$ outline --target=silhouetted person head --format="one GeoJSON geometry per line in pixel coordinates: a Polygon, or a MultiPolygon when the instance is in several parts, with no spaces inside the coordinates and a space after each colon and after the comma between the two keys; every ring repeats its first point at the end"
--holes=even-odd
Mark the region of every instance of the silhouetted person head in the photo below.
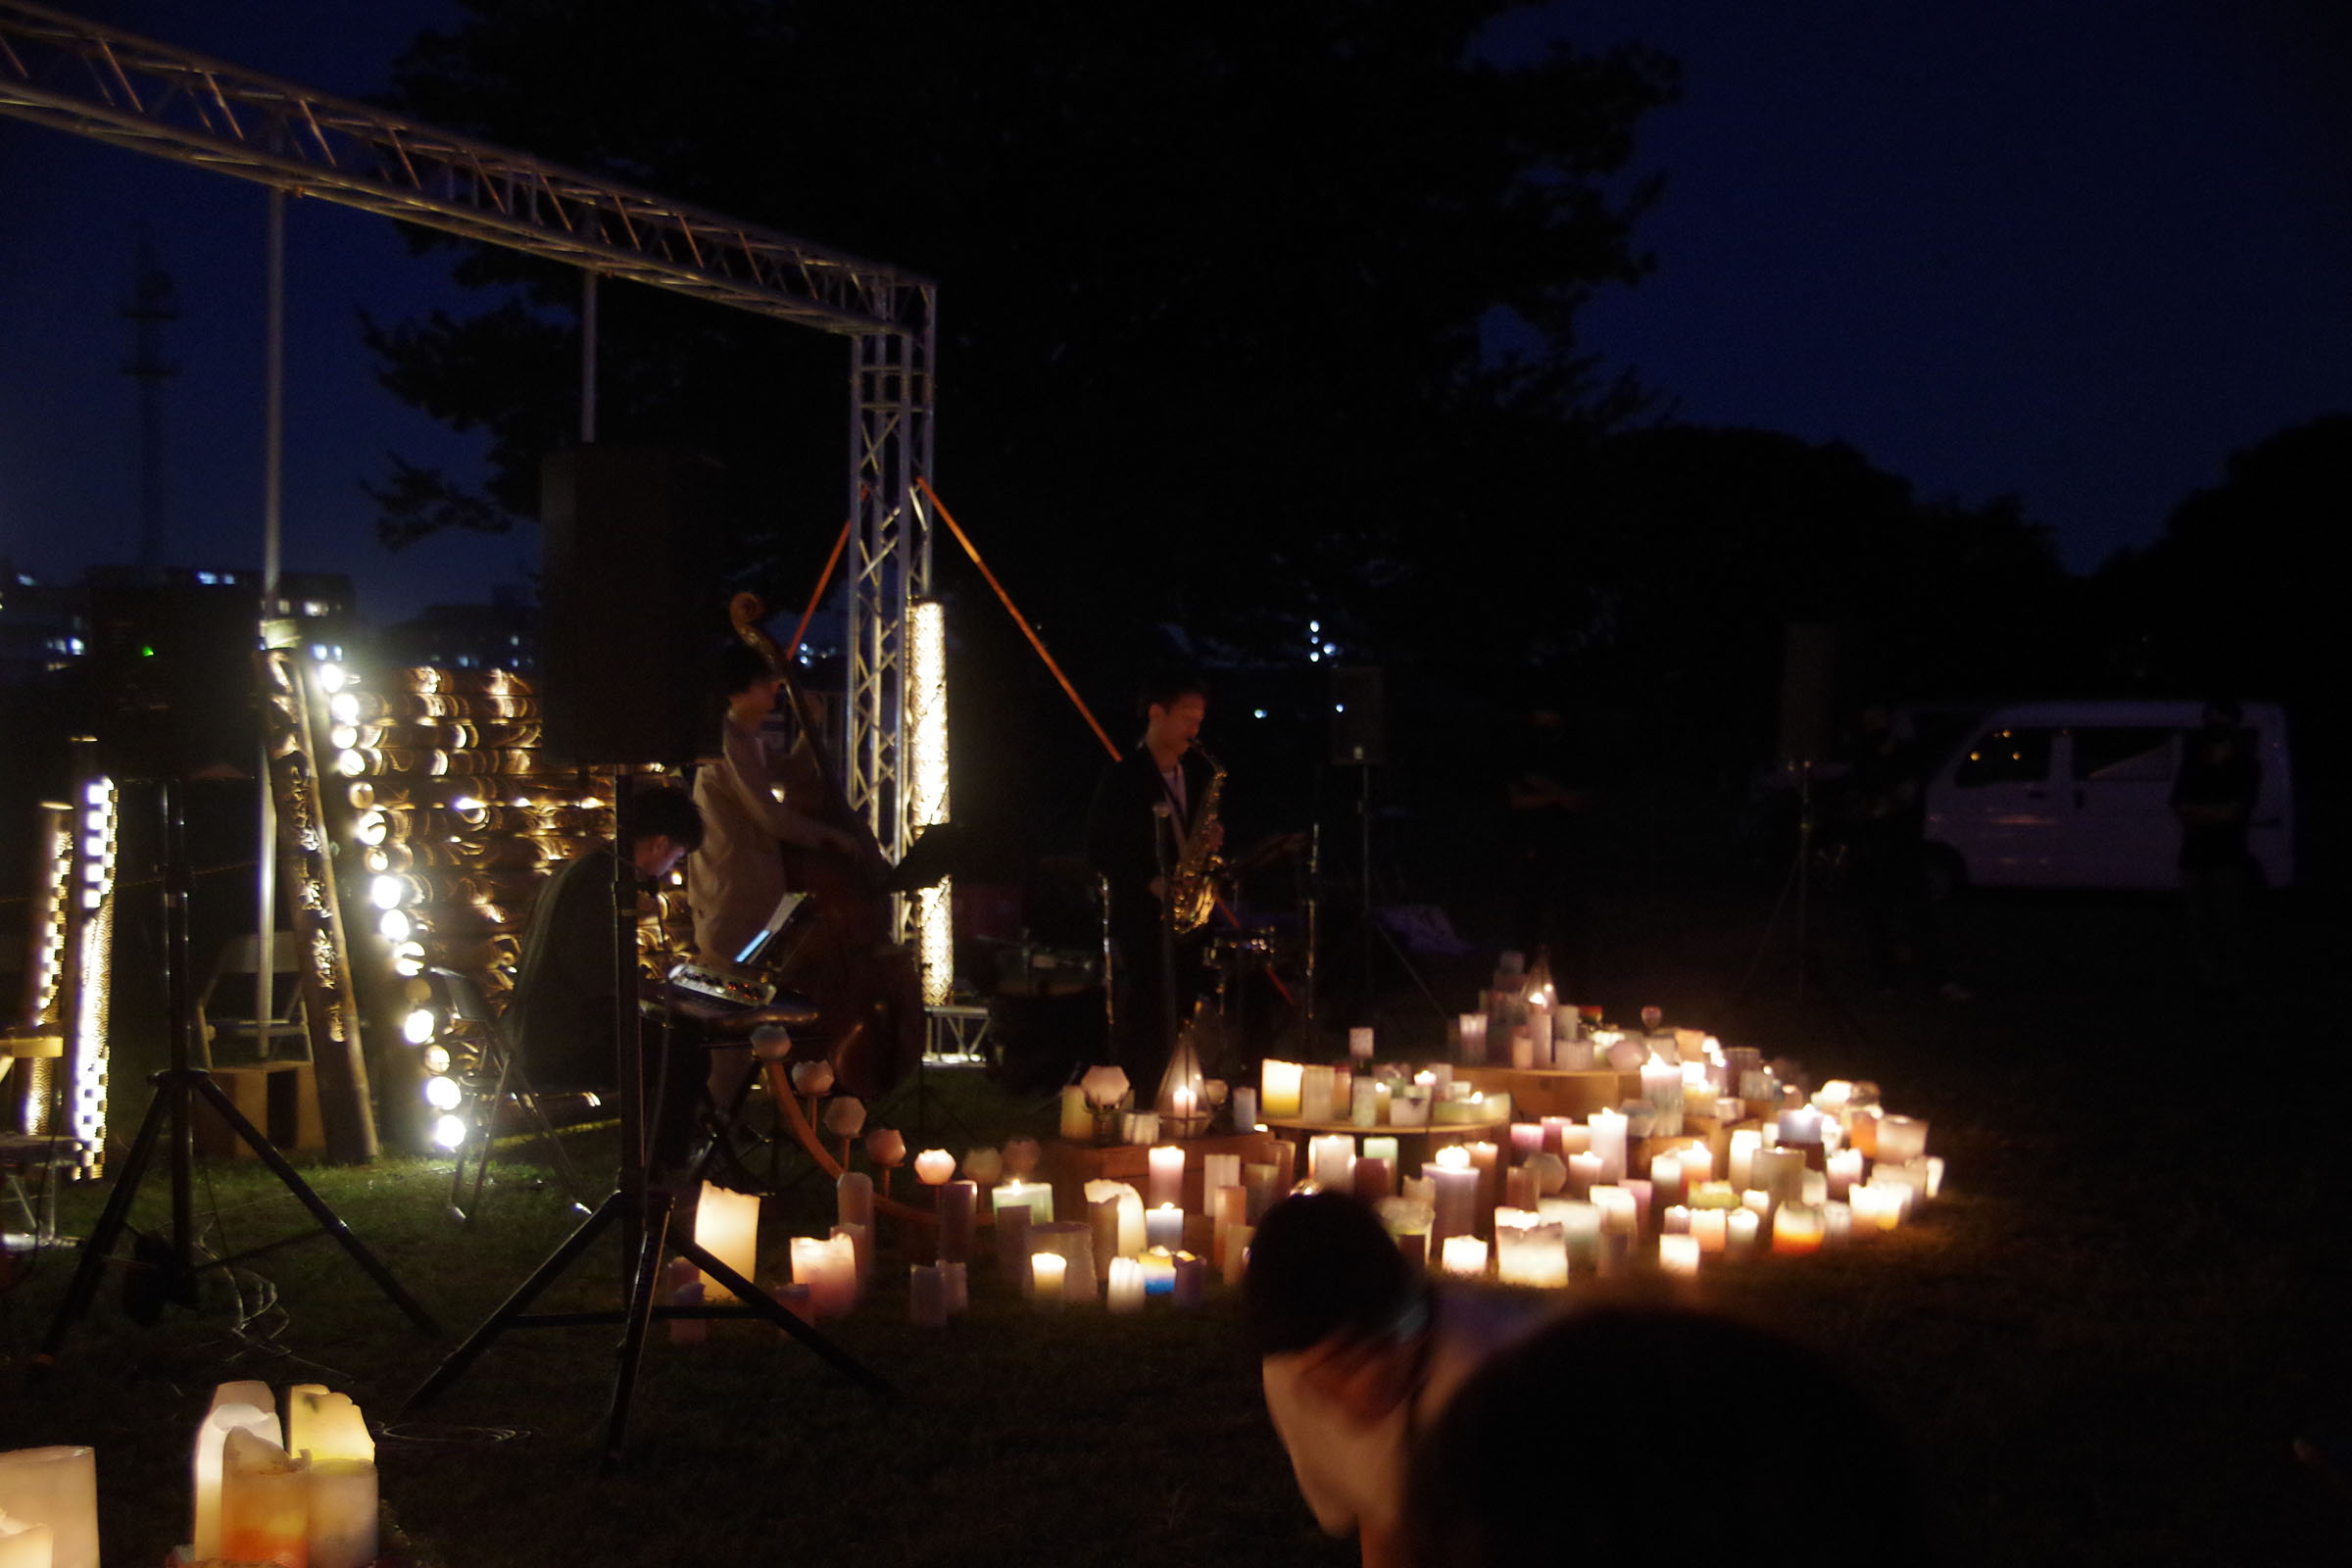
{"type": "Polygon", "coordinates": [[[1409,1472],[1403,1522],[1406,1560],[1419,1568],[1528,1568],[1646,1560],[1673,1548],[1695,1508],[1740,1543],[1726,1558],[1745,1563],[1817,1563],[1825,1546],[1801,1514],[1813,1498],[1835,1497],[1826,1526],[1844,1543],[1869,1542],[1907,1560],[1936,1556],[1904,1441],[1886,1415],[1819,1358],[1778,1338],[1724,1320],[1683,1311],[1604,1308],[1569,1317],[1490,1361],[1451,1398],[1417,1449],[1409,1472]],[[1564,1467],[1559,1435],[1580,1428],[1591,1435],[1681,1432],[1690,1441],[1667,1448],[1624,1443],[1564,1467]]]}
{"type": "Polygon", "coordinates": [[[1250,1241],[1245,1284],[1245,1321],[1252,1351],[1259,1356],[1307,1350],[1331,1339],[1377,1341],[1395,1334],[1420,1299],[1412,1272],[1378,1217],[1363,1202],[1335,1191],[1287,1197],[1267,1210],[1250,1241]]]}

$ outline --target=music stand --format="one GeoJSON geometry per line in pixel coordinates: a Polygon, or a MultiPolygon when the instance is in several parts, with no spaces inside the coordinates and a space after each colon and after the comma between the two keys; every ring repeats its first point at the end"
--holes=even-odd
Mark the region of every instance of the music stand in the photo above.
{"type": "MultiPolygon", "coordinates": [[[[614,848],[612,955],[615,985],[614,1017],[621,1162],[618,1185],[491,1315],[447,1356],[401,1407],[403,1413],[425,1406],[458,1379],[507,1329],[619,1324],[623,1328],[606,1425],[603,1467],[609,1471],[620,1465],[645,1342],[653,1321],[685,1318],[760,1318],[770,1322],[870,1393],[895,1394],[893,1387],[690,1238],[670,1237],[675,1196],[648,1181],[637,953],[635,869],[627,853],[634,827],[627,769],[614,766],[614,848]],[[572,1312],[531,1313],[532,1302],[574,1264],[606,1229],[620,1226],[622,1254],[622,1303],[617,1307],[572,1312]],[[737,1298],[737,1306],[656,1304],[665,1250],[686,1257],[737,1298]]],[[[673,1049],[665,1023],[664,1049],[673,1049]]]]}

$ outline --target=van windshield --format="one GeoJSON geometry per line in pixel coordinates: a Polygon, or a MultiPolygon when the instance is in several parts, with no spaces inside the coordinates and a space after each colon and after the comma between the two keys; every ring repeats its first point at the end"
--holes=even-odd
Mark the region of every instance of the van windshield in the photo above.
{"type": "Polygon", "coordinates": [[[2145,782],[2170,781],[2176,767],[2174,745],[2178,730],[2158,727],[2089,727],[2073,731],[2072,769],[2076,781],[2145,782]]]}
{"type": "Polygon", "coordinates": [[[2009,782],[2042,782],[2048,777],[2055,729],[2019,727],[1996,729],[1983,734],[1971,745],[1955,771],[1954,782],[1965,789],[2009,782]]]}

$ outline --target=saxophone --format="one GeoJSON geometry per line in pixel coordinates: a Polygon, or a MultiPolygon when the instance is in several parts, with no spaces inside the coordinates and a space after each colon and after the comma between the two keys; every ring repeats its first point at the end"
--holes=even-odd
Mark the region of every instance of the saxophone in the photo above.
{"type": "Polygon", "coordinates": [[[1194,748],[1214,770],[1194,826],[1186,838],[1182,854],[1170,879],[1168,906],[1173,930],[1180,934],[1193,932],[1207,922],[1216,900],[1215,878],[1222,862],[1219,856],[1207,848],[1208,828],[1216,822],[1226,768],[1197,744],[1194,748]]]}

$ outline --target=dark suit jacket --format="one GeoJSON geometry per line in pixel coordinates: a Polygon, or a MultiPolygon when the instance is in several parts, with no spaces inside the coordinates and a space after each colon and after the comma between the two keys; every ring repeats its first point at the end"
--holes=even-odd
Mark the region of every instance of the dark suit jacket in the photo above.
{"type": "MultiPolygon", "coordinates": [[[[1140,932],[1153,928],[1159,916],[1159,905],[1149,893],[1149,883],[1161,873],[1162,858],[1172,870],[1181,850],[1171,824],[1157,817],[1154,808],[1170,801],[1161,777],[1148,751],[1138,746],[1102,773],[1087,818],[1086,855],[1090,867],[1109,879],[1113,931],[1140,932]]],[[[1185,783],[1185,829],[1188,833],[1198,820],[1215,769],[1198,751],[1188,751],[1179,760],[1185,783]]]]}
{"type": "Polygon", "coordinates": [[[615,1080],[612,848],[607,845],[581,855],[558,869],[538,895],[525,929],[515,990],[503,1022],[537,1089],[610,1087],[615,1080]]]}

